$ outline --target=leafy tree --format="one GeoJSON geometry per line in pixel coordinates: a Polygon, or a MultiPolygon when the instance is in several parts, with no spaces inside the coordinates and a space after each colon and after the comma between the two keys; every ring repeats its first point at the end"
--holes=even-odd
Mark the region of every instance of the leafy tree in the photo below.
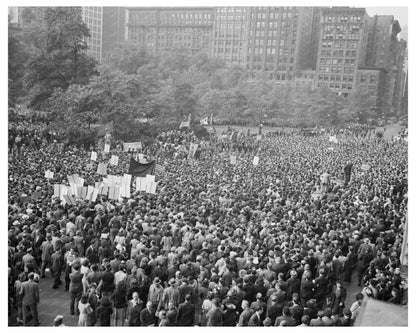
{"type": "Polygon", "coordinates": [[[9,24],[8,37],[8,88],[9,104],[14,104],[17,102],[17,98],[22,95],[23,89],[24,66],[28,58],[28,54],[26,50],[24,45],[19,37],[20,31],[9,24]]]}
{"type": "Polygon", "coordinates": [[[149,64],[152,58],[148,53],[144,47],[139,44],[130,42],[125,42],[119,44],[108,57],[107,62],[111,65],[127,74],[136,74],[141,67],[149,64]]]}
{"type": "Polygon", "coordinates": [[[27,66],[25,76],[25,85],[28,90],[32,90],[33,95],[30,101],[30,106],[39,107],[47,98],[51,96],[54,88],[59,88],[66,89],[72,84],[83,84],[87,83],[90,76],[94,74],[96,61],[86,55],[87,46],[85,38],[90,36],[87,26],[82,20],[80,9],[75,7],[52,7],[46,9],[45,15],[46,37],[45,48],[38,53],[32,56],[27,66]]]}

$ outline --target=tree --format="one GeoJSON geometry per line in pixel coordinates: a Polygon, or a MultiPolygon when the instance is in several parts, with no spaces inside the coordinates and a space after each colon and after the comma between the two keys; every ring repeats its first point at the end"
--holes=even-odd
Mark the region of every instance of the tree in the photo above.
{"type": "Polygon", "coordinates": [[[107,62],[111,65],[127,74],[136,74],[139,68],[148,64],[151,62],[152,58],[147,52],[143,46],[136,43],[129,42],[125,42],[119,44],[110,54],[107,62]]]}
{"type": "Polygon", "coordinates": [[[23,91],[23,87],[24,67],[26,62],[28,58],[28,54],[23,44],[19,35],[20,33],[19,29],[14,27],[9,24],[8,37],[8,92],[9,104],[14,104],[17,102],[17,98],[22,95],[23,91]]]}
{"type": "Polygon", "coordinates": [[[80,9],[75,7],[52,7],[46,9],[45,16],[46,34],[45,48],[38,53],[33,55],[28,63],[25,75],[25,86],[31,93],[30,106],[38,108],[52,95],[54,88],[59,88],[66,89],[72,84],[83,84],[87,83],[89,78],[95,73],[96,61],[86,55],[87,46],[85,38],[90,36],[87,26],[82,20],[80,9]]]}

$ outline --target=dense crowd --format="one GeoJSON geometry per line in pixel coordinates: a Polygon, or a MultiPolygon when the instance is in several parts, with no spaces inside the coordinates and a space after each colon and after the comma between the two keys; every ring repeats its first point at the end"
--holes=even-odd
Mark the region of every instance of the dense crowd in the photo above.
{"type": "MultiPolygon", "coordinates": [[[[97,163],[90,160],[91,152],[82,148],[65,146],[48,131],[43,120],[24,118],[11,121],[9,133],[9,186],[8,219],[9,313],[24,325],[38,325],[39,281],[51,273],[50,288],[64,288],[71,302],[67,313],[77,317],[81,326],[351,326],[359,313],[362,302],[367,297],[402,305],[407,305],[407,281],[402,277],[400,257],[407,211],[407,143],[403,141],[387,142],[376,137],[361,136],[347,129],[337,132],[338,144],[329,142],[327,132],[312,137],[296,133],[265,137],[261,140],[244,136],[236,143],[220,140],[200,141],[188,130],[162,133],[151,146],[144,147],[142,153],[164,167],[164,173],[156,175],[157,187],[156,195],[136,191],[133,184],[131,197],[118,202],[99,195],[95,203],[79,199],[73,207],[53,197],[53,184],[67,184],[67,176],[76,173],[92,186],[104,178],[96,173],[97,163]],[[358,271],[358,284],[364,288],[350,308],[345,305],[347,291],[345,284],[350,282],[354,271],[358,271]],[[200,153],[195,160],[186,158],[190,142],[198,143],[200,153]],[[353,164],[351,180],[345,182],[344,165],[353,164]],[[54,179],[43,178],[46,170],[54,172],[54,179]],[[39,199],[30,198],[35,190],[43,192],[39,199]],[[230,155],[236,155],[236,164],[230,164],[230,155]],[[253,156],[259,156],[259,165],[253,165],[253,156]],[[369,164],[369,170],[362,169],[362,164],[369,164]]],[[[112,154],[119,156],[118,166],[108,166],[108,175],[122,175],[128,171],[130,154],[122,151],[122,145],[107,138],[112,145],[110,155],[102,151],[103,142],[97,144],[98,161],[107,161],[112,154]]],[[[55,326],[63,325],[63,316],[57,316],[55,326]]]]}

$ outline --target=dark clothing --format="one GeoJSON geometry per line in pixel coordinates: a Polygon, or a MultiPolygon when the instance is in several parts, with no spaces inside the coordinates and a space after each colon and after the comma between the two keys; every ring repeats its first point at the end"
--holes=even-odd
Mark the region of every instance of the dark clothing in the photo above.
{"type": "Polygon", "coordinates": [[[155,324],[155,318],[153,314],[146,308],[145,308],[141,311],[140,316],[141,326],[151,326],[155,324]]]}
{"type": "Polygon", "coordinates": [[[111,320],[111,316],[113,312],[113,310],[111,304],[107,304],[105,305],[101,304],[97,309],[97,312],[98,326],[110,326],[111,320]]]}
{"type": "Polygon", "coordinates": [[[176,323],[177,321],[177,326],[192,326],[194,325],[195,307],[192,303],[188,302],[187,302],[180,304],[178,310],[177,318],[176,323]]]}

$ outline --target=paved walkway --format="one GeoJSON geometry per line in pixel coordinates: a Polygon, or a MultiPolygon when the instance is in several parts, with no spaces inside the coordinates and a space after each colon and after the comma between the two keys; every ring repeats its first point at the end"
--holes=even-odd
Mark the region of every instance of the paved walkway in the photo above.
{"type": "MultiPolygon", "coordinates": [[[[77,316],[72,317],[69,312],[70,306],[70,300],[69,293],[64,291],[64,285],[62,285],[57,289],[52,289],[53,280],[50,278],[43,278],[40,282],[40,303],[38,306],[39,319],[41,322],[40,326],[53,326],[54,318],[58,315],[64,315],[64,324],[67,326],[77,326],[78,320],[77,316]]],[[[344,285],[347,289],[347,298],[345,303],[348,309],[355,300],[355,295],[363,288],[357,286],[356,277],[356,273],[353,274],[352,282],[344,285]]],[[[16,316],[14,315],[9,317],[9,326],[16,326],[16,316]]]]}

